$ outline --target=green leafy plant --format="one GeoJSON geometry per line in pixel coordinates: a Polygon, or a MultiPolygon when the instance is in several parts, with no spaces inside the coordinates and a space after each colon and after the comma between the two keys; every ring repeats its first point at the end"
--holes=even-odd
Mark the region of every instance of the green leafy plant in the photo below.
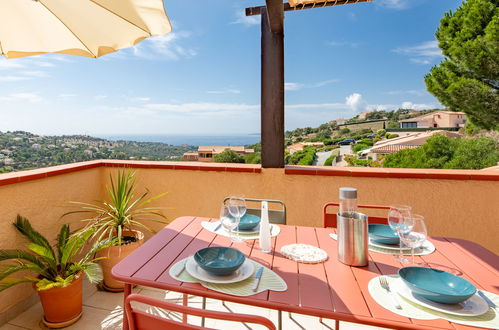
{"type": "Polygon", "coordinates": [[[135,196],[136,183],[135,176],[135,172],[129,171],[118,171],[116,181],[111,174],[110,179],[111,184],[107,191],[109,201],[99,201],[95,204],[80,202],[71,202],[80,206],[83,209],[66,213],[62,216],[79,213],[84,213],[94,215],[81,221],[87,222],[86,226],[80,230],[80,234],[85,235],[89,232],[91,233],[91,238],[96,238],[98,242],[105,240],[108,241],[115,239],[116,245],[123,245],[135,240],[135,238],[127,237],[123,235],[124,231],[130,231],[135,227],[142,228],[150,232],[156,232],[142,222],[147,221],[151,221],[165,224],[166,222],[157,218],[166,219],[159,208],[153,207],[145,207],[150,203],[166,195],[166,192],[150,198],[148,190],[137,198],[135,196]]]}
{"type": "Polygon", "coordinates": [[[465,0],[456,10],[447,12],[441,20],[440,25],[435,34],[445,59],[433,67],[425,77],[425,81],[428,91],[438,98],[440,102],[455,111],[464,111],[468,117],[478,127],[490,130],[499,129],[499,58],[498,53],[499,37],[499,7],[497,1],[485,0],[465,0]]]}
{"type": "Polygon", "coordinates": [[[243,163],[245,162],[245,158],[234,151],[228,148],[222,152],[218,154],[213,157],[213,161],[219,163],[243,163]]]}
{"type": "Polygon", "coordinates": [[[0,264],[0,291],[21,283],[35,283],[39,291],[57,287],[64,287],[70,284],[78,274],[85,273],[92,284],[102,279],[102,272],[100,266],[95,263],[98,259],[94,259],[93,255],[99,250],[109,245],[104,244],[97,244],[92,247],[80,258],[76,260],[80,254],[85,243],[93,232],[89,231],[83,235],[71,237],[69,225],[65,224],[61,227],[54,248],[46,238],[32,227],[28,219],[18,215],[16,220],[13,224],[20,233],[30,241],[27,247],[28,251],[16,249],[0,250],[0,261],[12,260],[13,264],[0,264]],[[33,271],[37,276],[10,277],[10,275],[21,271],[33,271]]]}

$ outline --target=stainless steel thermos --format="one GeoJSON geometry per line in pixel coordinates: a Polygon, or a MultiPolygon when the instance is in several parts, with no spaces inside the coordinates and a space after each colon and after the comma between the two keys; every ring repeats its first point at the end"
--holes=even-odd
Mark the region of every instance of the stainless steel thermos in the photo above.
{"type": "Polygon", "coordinates": [[[340,188],[340,211],[337,215],[338,245],[338,258],[342,263],[353,266],[366,266],[368,263],[368,216],[364,214],[357,212],[357,190],[354,188],[346,188],[340,188]]]}

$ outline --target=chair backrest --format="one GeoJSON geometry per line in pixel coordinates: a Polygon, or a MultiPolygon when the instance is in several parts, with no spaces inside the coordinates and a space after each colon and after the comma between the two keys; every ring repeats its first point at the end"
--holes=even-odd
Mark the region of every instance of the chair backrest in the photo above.
{"type": "MultiPolygon", "coordinates": [[[[327,212],[329,207],[339,207],[339,203],[326,203],[323,208],[323,224],[324,228],[329,227],[337,228],[337,219],[336,212],[332,213],[327,212]]],[[[371,224],[387,224],[387,217],[371,216],[368,213],[368,222],[371,224]]],[[[376,209],[389,210],[391,206],[371,205],[358,205],[358,209],[376,209]]]]}
{"type": "MultiPolygon", "coordinates": [[[[285,205],[282,201],[278,200],[261,199],[251,198],[245,198],[245,202],[251,202],[248,204],[253,204],[260,203],[263,201],[267,201],[269,205],[269,222],[276,224],[286,224],[286,209],[285,205]]],[[[246,213],[261,216],[261,207],[254,206],[248,205],[246,213]]],[[[224,200],[224,203],[229,200],[230,197],[226,197],[224,200]]]]}
{"type": "Polygon", "coordinates": [[[167,310],[195,316],[229,321],[250,323],[263,325],[271,330],[276,330],[275,325],[268,319],[260,316],[234,313],[221,312],[195,308],[171,303],[164,301],[137,294],[131,294],[126,298],[125,305],[125,311],[130,330],[171,329],[206,329],[206,328],[163,317],[155,315],[135,309],[131,306],[131,302],[134,301],[161,308],[167,310]]]}

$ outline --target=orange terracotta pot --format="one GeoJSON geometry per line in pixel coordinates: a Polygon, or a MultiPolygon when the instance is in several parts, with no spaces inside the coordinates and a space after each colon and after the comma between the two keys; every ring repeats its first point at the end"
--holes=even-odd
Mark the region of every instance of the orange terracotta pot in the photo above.
{"type": "MultiPolygon", "coordinates": [[[[54,288],[45,290],[37,291],[43,308],[44,314],[43,322],[48,326],[53,328],[64,327],[73,324],[81,317],[82,311],[82,284],[83,274],[79,273],[70,285],[62,288],[54,288]]],[[[34,287],[36,289],[35,284],[34,287]]]]}
{"type": "Polygon", "coordinates": [[[134,230],[132,231],[127,231],[123,232],[123,236],[133,236],[137,238],[137,241],[129,244],[118,246],[113,246],[100,250],[97,254],[98,257],[105,257],[105,259],[99,261],[102,268],[104,280],[103,285],[106,290],[116,292],[120,292],[124,290],[124,283],[116,280],[112,276],[111,271],[113,267],[117,264],[123,259],[135,250],[143,243],[144,239],[144,234],[139,231],[134,230]]]}

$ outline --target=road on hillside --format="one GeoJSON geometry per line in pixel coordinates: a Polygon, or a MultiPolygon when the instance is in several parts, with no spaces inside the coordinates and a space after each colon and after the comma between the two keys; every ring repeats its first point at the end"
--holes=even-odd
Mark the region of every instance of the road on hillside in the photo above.
{"type": "Polygon", "coordinates": [[[333,151],[327,151],[325,152],[317,152],[316,155],[317,156],[315,160],[313,165],[323,166],[326,160],[331,156],[332,152],[333,151]]]}

